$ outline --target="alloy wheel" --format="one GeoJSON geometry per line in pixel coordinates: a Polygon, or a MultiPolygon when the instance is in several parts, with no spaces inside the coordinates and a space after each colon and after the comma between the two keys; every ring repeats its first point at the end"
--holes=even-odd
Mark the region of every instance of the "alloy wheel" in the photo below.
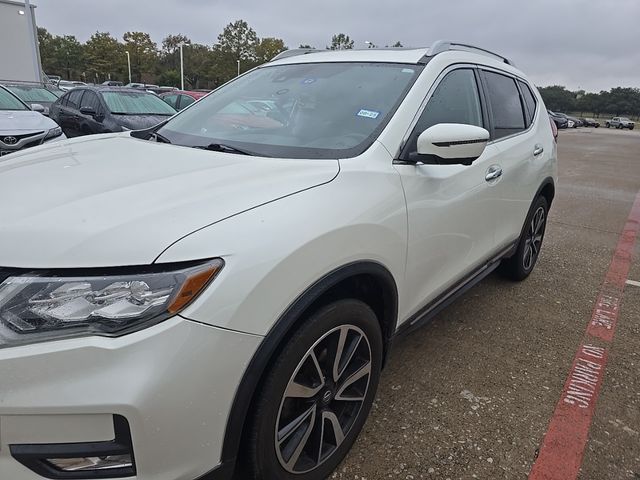
{"type": "Polygon", "coordinates": [[[524,248],[523,257],[523,266],[526,271],[530,270],[533,266],[539,254],[544,234],[545,220],[545,210],[541,205],[533,215],[529,226],[524,248]]]}
{"type": "Polygon", "coordinates": [[[275,442],[277,457],[282,467],[290,473],[299,474],[313,470],[330,458],[343,442],[357,419],[368,392],[372,366],[371,346],[365,332],[353,325],[341,325],[331,330],[318,339],[302,358],[288,382],[280,404],[275,431],[275,442]]]}

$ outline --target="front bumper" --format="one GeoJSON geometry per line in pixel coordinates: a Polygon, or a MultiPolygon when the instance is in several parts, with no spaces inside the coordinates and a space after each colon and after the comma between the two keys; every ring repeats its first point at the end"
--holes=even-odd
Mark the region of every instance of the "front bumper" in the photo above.
{"type": "Polygon", "coordinates": [[[122,478],[146,480],[193,480],[211,471],[219,464],[227,419],[237,386],[262,337],[229,331],[186,320],[178,316],[148,329],[118,338],[90,337],[0,349],[0,479],[31,480],[43,478],[12,457],[11,446],[17,445],[113,442],[115,435],[114,418],[124,417],[128,422],[135,461],[136,475],[122,478]]]}

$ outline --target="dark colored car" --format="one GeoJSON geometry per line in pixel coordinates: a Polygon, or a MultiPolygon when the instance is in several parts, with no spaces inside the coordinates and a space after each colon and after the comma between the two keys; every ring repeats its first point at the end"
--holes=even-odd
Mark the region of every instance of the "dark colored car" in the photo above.
{"type": "Polygon", "coordinates": [[[549,117],[553,120],[556,125],[558,129],[564,129],[568,128],[568,121],[567,117],[562,114],[559,114],[554,112],[550,110],[548,110],[549,117]]]}
{"type": "Polygon", "coordinates": [[[160,123],[177,112],[155,95],[139,89],[132,89],[120,87],[93,86],[76,88],[66,93],[56,102],[51,106],[50,115],[62,128],[68,137],[91,134],[116,132],[149,128],[160,123]]]}
{"type": "Polygon", "coordinates": [[[51,85],[47,86],[39,83],[17,82],[11,82],[7,83],[3,83],[3,85],[32,109],[48,116],[51,105],[61,96],[64,92],[51,85]],[[36,105],[41,105],[43,110],[39,109],[36,105]]]}
{"type": "Polygon", "coordinates": [[[107,80],[102,83],[102,85],[107,86],[119,87],[123,86],[123,82],[119,81],[111,80],[107,80]]]}
{"type": "Polygon", "coordinates": [[[165,93],[159,95],[161,99],[174,108],[179,111],[183,109],[187,106],[193,103],[206,95],[209,92],[193,91],[173,91],[165,93]]]}
{"type": "Polygon", "coordinates": [[[592,118],[580,118],[581,122],[582,122],[583,126],[592,127],[598,128],[600,125],[600,123],[594,119],[592,118]]]}

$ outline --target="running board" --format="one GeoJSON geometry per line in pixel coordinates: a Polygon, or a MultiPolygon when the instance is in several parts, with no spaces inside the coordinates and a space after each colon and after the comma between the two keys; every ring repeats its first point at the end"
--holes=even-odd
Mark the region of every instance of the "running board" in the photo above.
{"type": "Polygon", "coordinates": [[[394,338],[405,335],[413,331],[422,326],[429,321],[445,308],[494,271],[499,266],[502,259],[512,256],[517,247],[517,242],[512,244],[479,268],[464,278],[458,283],[448,289],[426,305],[413,315],[400,326],[394,335],[394,338]]]}

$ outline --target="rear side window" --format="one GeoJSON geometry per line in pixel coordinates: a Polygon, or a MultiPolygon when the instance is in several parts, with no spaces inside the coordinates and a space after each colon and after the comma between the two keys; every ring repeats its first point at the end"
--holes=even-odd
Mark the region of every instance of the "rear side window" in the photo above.
{"type": "Polygon", "coordinates": [[[163,102],[164,101],[176,110],[178,107],[178,102],[179,96],[175,94],[164,96],[162,98],[163,102]]]}
{"type": "Polygon", "coordinates": [[[85,90],[75,89],[71,91],[70,92],[68,96],[66,105],[70,108],[78,109],[80,108],[81,98],[84,91],[85,90]]]}
{"type": "Polygon", "coordinates": [[[185,95],[181,95],[180,98],[180,109],[182,109],[191,104],[195,102],[195,101],[191,96],[185,95]]]}
{"type": "Polygon", "coordinates": [[[100,108],[100,102],[98,96],[94,92],[90,91],[86,91],[82,99],[81,103],[81,107],[87,107],[92,108],[95,112],[99,112],[100,108]]]}
{"type": "Polygon", "coordinates": [[[527,84],[521,81],[518,81],[520,88],[522,92],[525,104],[527,108],[527,116],[528,120],[527,125],[530,125],[533,121],[535,113],[536,107],[536,101],[535,97],[530,88],[527,84]]]}
{"type": "Polygon", "coordinates": [[[407,145],[407,153],[416,152],[417,139],[420,134],[431,126],[442,123],[453,123],[473,125],[483,127],[482,112],[477,84],[473,70],[469,69],[458,69],[447,74],[437,86],[419,119],[407,145]]]}
{"type": "Polygon", "coordinates": [[[494,139],[498,139],[504,137],[517,133],[525,129],[525,118],[521,98],[514,79],[504,75],[487,71],[483,72],[486,85],[487,91],[494,127],[494,139]]]}

